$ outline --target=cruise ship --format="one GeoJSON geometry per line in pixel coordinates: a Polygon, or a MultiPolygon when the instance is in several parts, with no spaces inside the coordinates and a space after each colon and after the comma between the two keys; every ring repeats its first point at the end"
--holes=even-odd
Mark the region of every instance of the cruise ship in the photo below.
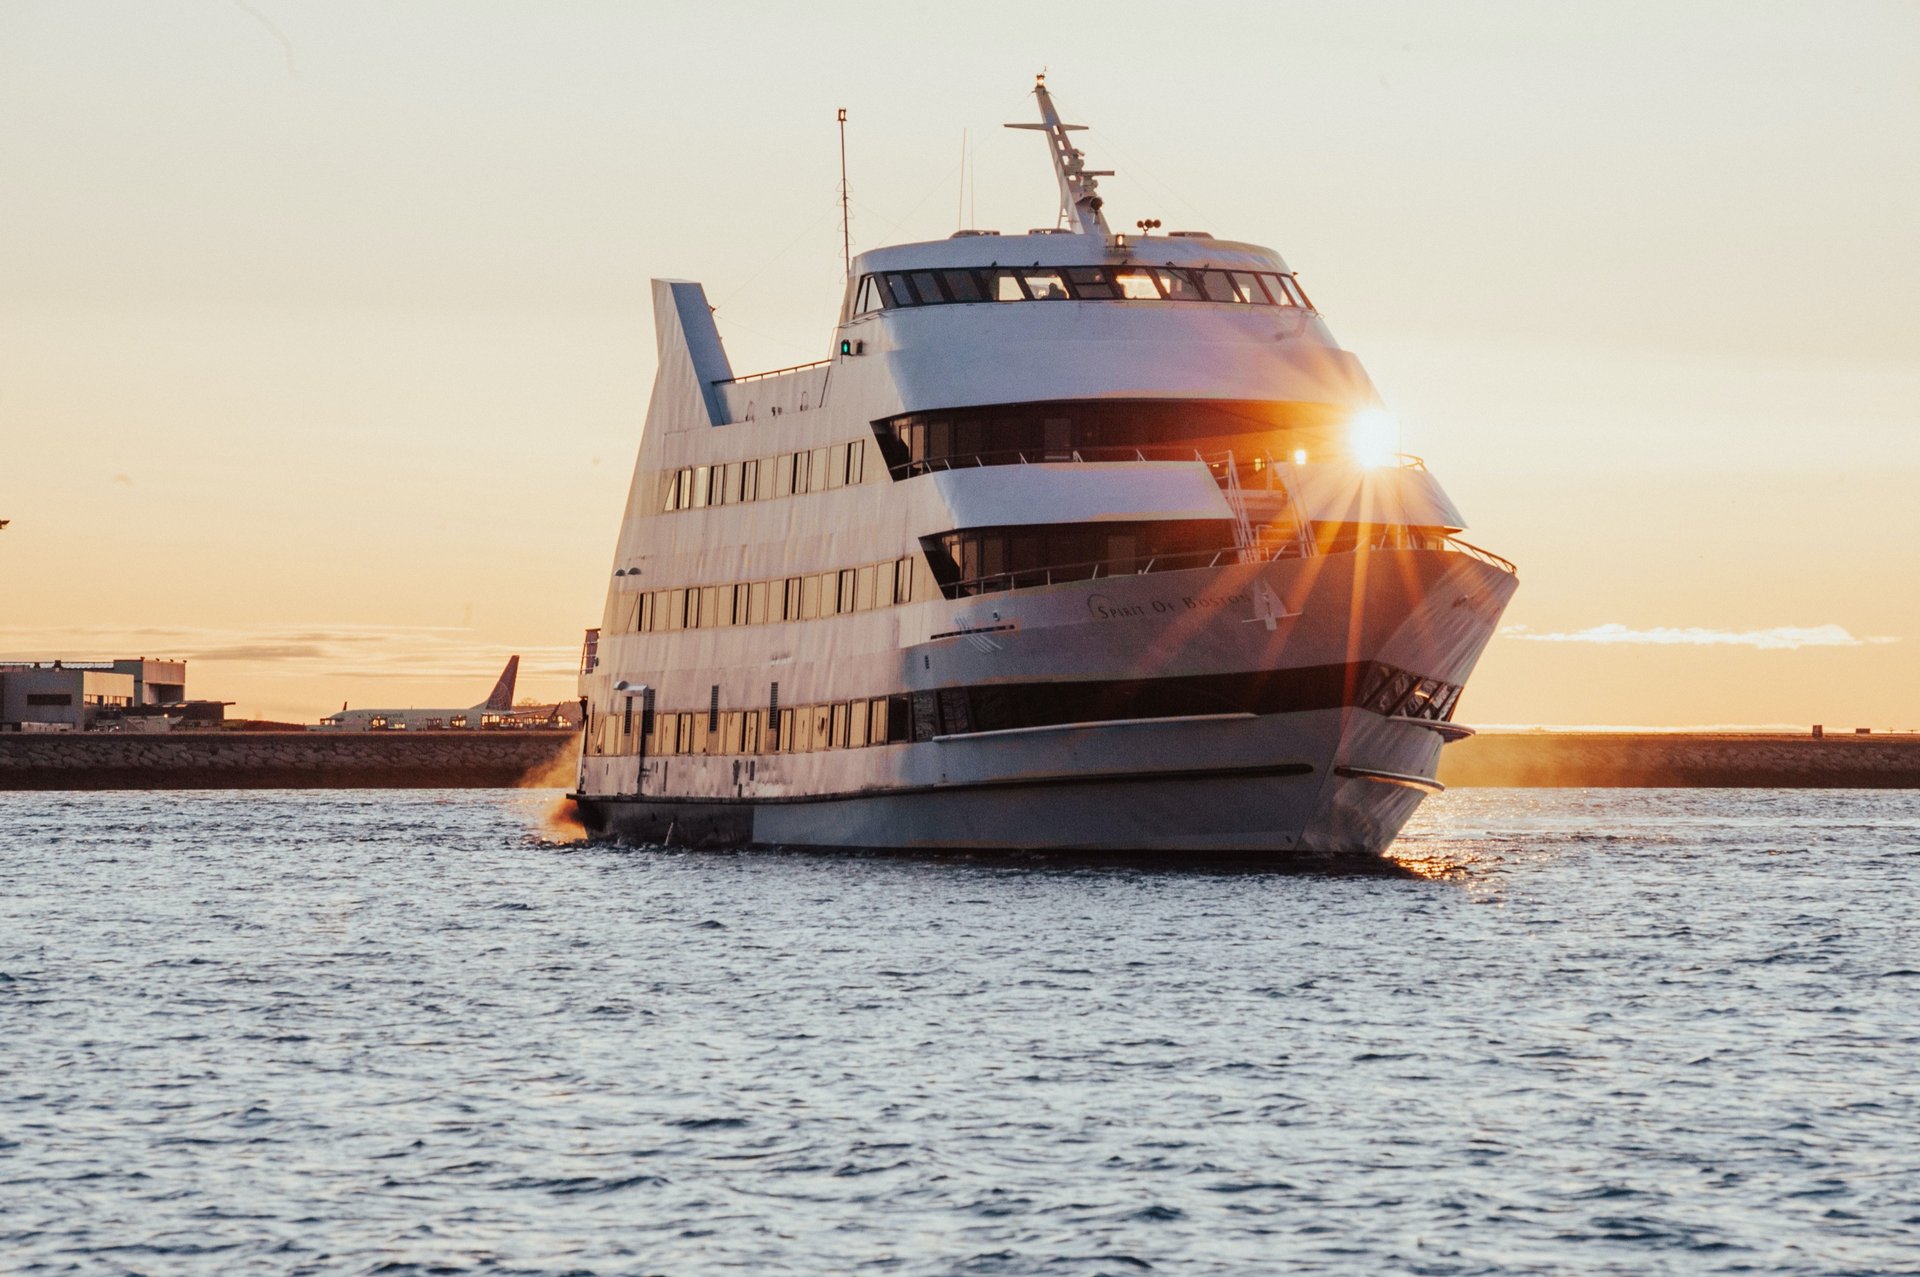
{"type": "Polygon", "coordinates": [[[1460,539],[1465,521],[1424,464],[1403,455],[1377,391],[1276,251],[1202,232],[1110,227],[1097,181],[1040,79],[1033,92],[1043,134],[1060,194],[1059,225],[1022,234],[975,231],[853,255],[827,359],[771,372],[736,374],[698,282],[653,281],[658,366],[598,628],[587,633],[579,682],[587,716],[576,801],[590,833],[671,846],[1275,857],[1383,852],[1436,780],[1442,746],[1471,732],[1453,721],[1459,695],[1518,583],[1513,565],[1460,539]]]}

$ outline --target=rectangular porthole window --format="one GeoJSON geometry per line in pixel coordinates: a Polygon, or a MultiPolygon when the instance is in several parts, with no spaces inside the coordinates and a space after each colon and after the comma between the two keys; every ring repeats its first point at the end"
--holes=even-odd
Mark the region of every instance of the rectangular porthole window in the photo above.
{"type": "Polygon", "coordinates": [[[826,466],[827,480],[826,487],[833,488],[844,486],[846,471],[847,444],[835,444],[828,449],[826,466]]]}

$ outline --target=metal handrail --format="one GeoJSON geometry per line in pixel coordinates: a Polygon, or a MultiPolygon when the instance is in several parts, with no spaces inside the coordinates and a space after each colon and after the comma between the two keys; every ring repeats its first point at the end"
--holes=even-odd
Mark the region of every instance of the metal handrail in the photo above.
{"type": "Polygon", "coordinates": [[[750,382],[814,368],[829,366],[834,361],[830,358],[763,372],[758,372],[725,379],[716,379],[710,384],[717,385],[729,385],[750,382]]]}
{"type": "Polygon", "coordinates": [[[1007,449],[955,454],[889,465],[889,471],[897,478],[906,478],[964,467],[980,468],[997,464],[1096,463],[1088,461],[1088,454],[1126,454],[1112,459],[1137,461],[1164,460],[1186,461],[1201,459],[1193,449],[1169,447],[1158,451],[1181,454],[1164,457],[1149,457],[1138,447],[1116,445],[1111,447],[1071,449],[1065,452],[1048,449],[1007,449]]]}
{"type": "MultiPolygon", "coordinates": [[[[1144,565],[1127,572],[1114,572],[1111,565],[1119,560],[1097,560],[988,574],[947,583],[942,589],[963,596],[1125,575],[1137,575],[1195,567],[1218,567],[1224,559],[1248,562],[1270,562],[1285,558],[1304,557],[1304,549],[1296,540],[1276,544],[1268,554],[1263,543],[1245,550],[1234,546],[1146,558],[1144,565]]],[[[1464,554],[1517,577],[1517,566],[1504,558],[1455,537],[1420,538],[1410,542],[1403,529],[1396,529],[1365,542],[1365,548],[1376,550],[1399,549],[1425,549],[1464,554]]]]}
{"type": "Polygon", "coordinates": [[[1136,575],[1157,571],[1178,570],[1177,565],[1208,567],[1218,566],[1223,559],[1232,560],[1240,553],[1234,545],[1216,549],[1147,557],[1144,565],[1128,572],[1114,572],[1110,566],[1121,560],[1105,559],[988,574],[959,580],[946,585],[944,589],[963,595],[983,593],[1056,584],[1056,573],[1060,582],[1099,579],[1106,567],[1105,576],[1136,575]],[[993,582],[1006,583],[983,589],[993,582]]]}
{"type": "Polygon", "coordinates": [[[1517,577],[1517,566],[1501,556],[1453,536],[1448,536],[1442,539],[1444,548],[1456,552],[1463,553],[1480,561],[1517,577]]]}

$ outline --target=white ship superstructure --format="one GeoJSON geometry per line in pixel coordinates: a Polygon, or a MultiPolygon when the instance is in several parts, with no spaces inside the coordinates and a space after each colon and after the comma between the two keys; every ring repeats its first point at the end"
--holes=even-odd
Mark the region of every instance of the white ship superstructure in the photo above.
{"type": "Polygon", "coordinates": [[[808,366],[736,377],[698,283],[654,282],[659,367],[598,631],[590,633],[580,681],[589,711],[577,798],[589,829],[675,845],[1249,853],[1381,851],[1429,791],[1463,685],[1517,584],[1512,566],[1457,539],[1465,522],[1423,465],[1354,451],[1382,413],[1377,393],[1273,250],[1198,234],[1116,234],[1106,225],[1096,182],[1040,84],[1037,98],[1061,191],[1062,227],[1023,235],[963,232],[947,240],[880,248],[854,257],[830,358],[808,366]]]}

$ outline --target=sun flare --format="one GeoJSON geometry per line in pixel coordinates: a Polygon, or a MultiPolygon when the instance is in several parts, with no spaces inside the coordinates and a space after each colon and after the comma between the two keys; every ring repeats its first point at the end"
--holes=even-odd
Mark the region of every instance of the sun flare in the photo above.
{"type": "Polygon", "coordinates": [[[1392,465],[1398,455],[1400,430],[1398,419],[1384,409],[1368,408],[1358,412],[1350,419],[1348,427],[1348,449],[1353,460],[1362,467],[1370,469],[1392,465]]]}

